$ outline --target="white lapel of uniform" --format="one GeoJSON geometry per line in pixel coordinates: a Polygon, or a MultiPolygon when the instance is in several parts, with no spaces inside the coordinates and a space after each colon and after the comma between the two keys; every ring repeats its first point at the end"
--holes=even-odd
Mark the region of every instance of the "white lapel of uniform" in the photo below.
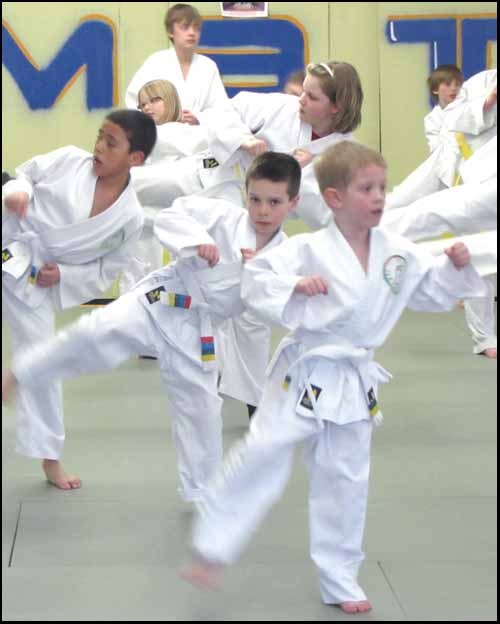
{"type": "Polygon", "coordinates": [[[246,211],[242,216],[238,224],[237,229],[237,234],[236,238],[238,247],[238,251],[242,248],[246,248],[254,250],[256,249],[257,242],[256,241],[256,232],[249,215],[246,211]]]}

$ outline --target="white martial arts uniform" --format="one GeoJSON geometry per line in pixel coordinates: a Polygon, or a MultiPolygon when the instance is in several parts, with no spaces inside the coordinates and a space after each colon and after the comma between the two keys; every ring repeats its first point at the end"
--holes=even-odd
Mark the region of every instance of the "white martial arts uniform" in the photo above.
{"type": "MultiPolygon", "coordinates": [[[[253,136],[266,142],[269,150],[293,154],[296,149],[301,148],[317,156],[330,146],[341,140],[352,139],[352,133],[334,133],[313,141],[311,125],[301,120],[299,114],[300,105],[297,97],[280,93],[264,94],[241,92],[227,102],[225,110],[216,109],[208,110],[204,119],[209,137],[209,150],[220,165],[219,180],[226,178],[236,181],[243,187],[246,172],[253,159],[249,154],[240,148],[242,143],[253,136]]],[[[225,351],[227,364],[224,368],[221,380],[221,392],[254,406],[262,394],[262,359],[257,359],[252,345],[267,340],[268,328],[248,312],[241,317],[233,320],[224,331],[228,339],[225,351]]],[[[302,169],[300,197],[295,216],[301,217],[310,228],[317,229],[326,226],[331,219],[331,211],[323,201],[314,172],[313,162],[302,169]]],[[[234,184],[219,183],[217,196],[227,198],[228,189],[234,189],[234,184]]]]}
{"type": "Polygon", "coordinates": [[[440,311],[451,309],[459,297],[482,295],[482,282],[471,266],[457,271],[447,257],[435,260],[408,240],[377,229],[372,229],[368,273],[364,272],[355,254],[333,222],[320,232],[292,237],[274,250],[258,256],[245,266],[242,282],[242,295],[246,305],[267,322],[280,323],[293,331],[281,343],[270,365],[264,395],[245,439],[231,449],[222,470],[208,488],[195,526],[193,544],[195,551],[210,562],[233,563],[269,508],[281,495],[290,472],[294,445],[301,440],[306,440],[310,482],[309,506],[310,512],[311,555],[319,570],[322,597],[325,603],[363,600],[366,596],[357,583],[357,572],[363,558],[362,542],[368,485],[370,445],[372,422],[381,418],[376,401],[378,384],[391,376],[373,361],[373,350],[383,343],[406,307],[417,310],[440,311]],[[294,294],[295,285],[303,276],[321,275],[329,285],[329,295],[312,297],[294,294]]]}
{"type": "Polygon", "coordinates": [[[497,273],[497,230],[468,235],[419,243],[419,246],[434,255],[439,255],[443,249],[461,241],[466,244],[471,254],[471,260],[478,273],[483,277],[487,295],[484,297],[464,300],[464,306],[467,325],[471,331],[473,342],[473,354],[480,354],[487,349],[496,348],[497,344],[495,309],[495,280],[497,273]]]}
{"type": "MultiPolygon", "coordinates": [[[[167,388],[169,401],[172,405],[172,432],[177,451],[181,494],[186,501],[198,500],[205,484],[222,459],[221,410],[222,401],[217,392],[217,350],[214,339],[214,331],[221,322],[244,311],[239,292],[243,265],[240,247],[255,246],[255,232],[246,211],[226,202],[198,199],[194,202],[183,198],[159,214],[155,223],[155,231],[163,245],[178,257],[177,261],[152,273],[116,301],[81,318],[50,341],[14,360],[12,369],[21,386],[35,387],[55,378],[64,378],[113,368],[129,358],[151,348],[157,352],[162,379],[167,388]],[[211,269],[198,255],[198,245],[217,244],[221,261],[211,269]]],[[[41,423],[29,423],[36,432],[49,425],[40,414],[41,423]]],[[[278,233],[269,244],[269,248],[280,242],[282,234],[278,233]]]]}
{"type": "Polygon", "coordinates": [[[174,47],[156,52],[149,56],[133,77],[127,88],[125,98],[125,105],[129,108],[137,108],[139,90],[148,82],[159,79],[170,81],[176,87],[183,109],[191,111],[201,122],[202,118],[201,113],[207,109],[224,103],[227,96],[217,65],[213,60],[206,56],[195,53],[187,76],[185,79],[174,47]]]}
{"type": "MultiPolygon", "coordinates": [[[[115,203],[99,214],[90,218],[97,178],[93,170],[93,155],[77,148],[70,146],[31,159],[16,169],[16,178],[2,187],[2,200],[14,192],[25,191],[30,198],[26,216],[22,220],[6,210],[2,218],[2,287],[3,311],[12,336],[13,353],[17,357],[24,350],[54,334],[54,311],[73,307],[97,296],[107,289],[133,256],[143,225],[142,209],[129,183],[115,203]],[[61,280],[48,289],[36,285],[36,273],[44,263],[57,263],[61,280]]],[[[61,387],[50,379],[42,389],[21,388],[17,403],[17,450],[25,455],[56,460],[60,455],[64,438],[61,387]]]]}
{"type": "MultiPolygon", "coordinates": [[[[267,143],[269,150],[293,154],[297,148],[309,151],[316,156],[338,141],[352,139],[352,133],[333,133],[320,139],[312,140],[312,126],[301,120],[299,114],[300,104],[296,96],[278,93],[262,94],[242,91],[228,101],[224,110],[214,109],[207,111],[205,119],[209,140],[210,151],[224,169],[232,171],[243,185],[245,173],[253,158],[239,147],[245,140],[253,137],[263,140],[267,143]]],[[[310,228],[319,229],[328,224],[331,218],[331,212],[323,201],[314,173],[313,162],[302,169],[302,177],[299,203],[295,212],[310,228]]]]}
{"type": "Polygon", "coordinates": [[[426,140],[429,148],[429,152],[431,153],[440,145],[441,139],[441,132],[444,122],[444,110],[438,103],[424,118],[424,128],[426,140]]]}
{"type": "MultiPolygon", "coordinates": [[[[407,237],[414,241],[420,241],[451,233],[457,235],[479,234],[473,238],[475,250],[480,243],[485,253],[489,254],[496,240],[497,218],[497,138],[494,136],[462,163],[459,169],[463,184],[439,191],[423,197],[406,207],[396,208],[385,213],[382,222],[386,229],[407,237]]],[[[489,270],[484,274],[488,292],[485,298],[464,301],[467,322],[473,337],[473,352],[480,355],[485,349],[497,347],[494,308],[494,276],[496,272],[496,257],[494,263],[489,263],[489,270]]],[[[451,242],[447,240],[434,243],[428,248],[438,250],[451,242]]]]}
{"type": "Polygon", "coordinates": [[[497,134],[497,103],[486,114],[483,109],[485,99],[496,84],[497,76],[496,70],[488,70],[476,75],[465,82],[457,98],[443,110],[443,123],[439,138],[439,144],[432,152],[430,156],[387,196],[386,207],[391,209],[406,206],[420,198],[456,184],[458,171],[465,159],[463,150],[474,152],[485,144],[497,134]],[[460,136],[460,144],[456,139],[460,136]]]}
{"type": "Polygon", "coordinates": [[[131,168],[132,185],[145,212],[145,222],[136,257],[123,272],[120,281],[120,295],[129,290],[132,286],[149,273],[163,265],[163,248],[153,234],[153,223],[158,211],[171,205],[176,197],[193,193],[201,189],[201,183],[193,184],[192,171],[202,159],[196,156],[208,149],[206,131],[201,125],[194,126],[177,122],[169,122],[157,126],[157,140],[151,154],[143,166],[131,168]]]}

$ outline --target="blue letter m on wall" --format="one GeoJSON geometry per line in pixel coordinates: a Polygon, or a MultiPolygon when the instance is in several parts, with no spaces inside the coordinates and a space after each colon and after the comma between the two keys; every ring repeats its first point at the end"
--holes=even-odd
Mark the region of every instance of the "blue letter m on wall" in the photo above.
{"type": "Polygon", "coordinates": [[[116,36],[113,24],[103,16],[89,16],[76,29],[48,65],[44,68],[39,68],[5,21],[2,25],[2,62],[13,78],[27,102],[30,109],[34,110],[51,108],[65,93],[82,72],[86,70],[87,87],[86,100],[88,110],[114,107],[118,102],[116,71],[116,36]]]}

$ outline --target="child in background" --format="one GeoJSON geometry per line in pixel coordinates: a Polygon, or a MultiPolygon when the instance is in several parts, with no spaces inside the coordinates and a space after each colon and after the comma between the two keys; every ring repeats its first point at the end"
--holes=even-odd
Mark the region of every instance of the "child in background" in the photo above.
{"type": "Polygon", "coordinates": [[[303,92],[303,83],[307,73],[303,70],[299,70],[294,72],[288,76],[283,88],[283,93],[300,97],[303,92]]]}
{"type": "Polygon", "coordinates": [[[441,139],[440,136],[443,126],[444,120],[444,110],[449,104],[455,100],[461,88],[464,81],[463,75],[460,69],[456,65],[446,64],[438,67],[431,73],[427,81],[431,97],[436,104],[430,113],[425,116],[424,121],[425,136],[431,153],[439,144],[441,139]]]}
{"type": "MultiPolygon", "coordinates": [[[[218,376],[214,330],[225,319],[243,312],[240,290],[243,262],[260,252],[277,245],[283,240],[282,223],[296,204],[301,172],[295,159],[287,154],[268,153],[255,160],[247,175],[248,211],[225,201],[198,197],[181,199],[157,216],[155,231],[162,244],[177,256],[177,261],[152,273],[127,293],[107,306],[84,316],[52,339],[14,358],[11,371],[6,376],[3,389],[4,401],[11,397],[18,381],[21,392],[27,389],[34,393],[44,393],[47,384],[55,380],[114,368],[126,360],[153,347],[158,354],[160,372],[172,407],[172,432],[177,453],[181,495],[187,503],[201,499],[207,481],[218,467],[222,457],[222,440],[221,401],[217,391],[218,376]]],[[[50,433],[50,422],[40,413],[26,421],[27,432],[38,443],[50,433]]]]}
{"type": "Polygon", "coordinates": [[[201,34],[202,18],[196,8],[187,4],[175,4],[168,9],[164,22],[167,35],[172,45],[172,48],[156,52],[149,56],[133,77],[126,90],[125,103],[128,108],[136,108],[139,89],[147,82],[157,79],[167,79],[174,84],[179,94],[183,109],[182,122],[194,125],[199,123],[203,111],[211,107],[224,103],[227,97],[217,66],[210,58],[196,53],[201,34]]]}
{"type": "Polygon", "coordinates": [[[356,578],[363,558],[362,543],[367,502],[371,436],[374,422],[380,422],[381,416],[377,400],[379,382],[387,381],[389,374],[373,361],[374,350],[382,345],[406,307],[426,311],[449,311],[460,297],[482,295],[482,282],[470,264],[467,248],[458,243],[437,260],[403,237],[387,234],[378,225],[383,214],[386,182],[386,164],[379,153],[353,142],[341,142],[328,149],[314,166],[321,190],[335,220],[323,231],[293,237],[275,249],[255,257],[244,269],[241,292],[246,306],[266,323],[280,323],[292,332],[282,341],[269,367],[267,385],[247,436],[230,450],[223,467],[207,489],[194,530],[193,543],[195,558],[182,574],[189,581],[209,588],[217,584],[224,565],[233,563],[273,503],[281,496],[291,471],[294,445],[305,440],[310,479],[309,507],[311,556],[318,568],[323,602],[338,605],[346,613],[368,612],[372,607],[356,578]]]}
{"type": "Polygon", "coordinates": [[[120,293],[124,293],[147,274],[163,265],[164,261],[162,246],[153,234],[153,222],[159,210],[170,205],[174,201],[163,190],[162,181],[164,177],[171,174],[172,183],[177,185],[173,197],[192,193],[192,189],[184,185],[182,172],[187,168],[190,172],[198,154],[207,149],[206,131],[199,125],[189,125],[182,123],[182,108],[176,88],[171,82],[164,80],[154,80],[146,84],[140,89],[138,97],[138,108],[153,119],[157,128],[157,139],[154,149],[143,167],[135,167],[131,169],[132,184],[145,213],[145,222],[136,257],[123,272],[120,281],[120,293]]]}
{"type": "MultiPolygon", "coordinates": [[[[130,169],[143,163],[153,148],[156,138],[156,129],[152,119],[138,111],[118,110],[109,114],[99,130],[93,155],[70,145],[31,159],[16,169],[16,178],[3,186],[2,245],[2,293],[3,311],[11,334],[14,358],[54,335],[54,312],[81,304],[104,292],[134,256],[143,224],[142,210],[130,182],[130,169]]],[[[80,478],[65,473],[59,461],[64,440],[62,393],[60,383],[49,378],[42,388],[21,388],[17,403],[17,451],[25,455],[44,459],[42,465],[48,480],[62,490],[80,487],[80,478]]]]}

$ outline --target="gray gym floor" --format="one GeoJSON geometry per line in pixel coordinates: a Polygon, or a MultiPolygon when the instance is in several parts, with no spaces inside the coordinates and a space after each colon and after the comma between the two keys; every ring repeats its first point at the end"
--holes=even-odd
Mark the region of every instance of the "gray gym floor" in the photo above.
{"type": "MultiPolygon", "coordinates": [[[[64,464],[83,478],[82,490],[63,493],[44,481],[38,462],[14,454],[14,416],[12,408],[3,409],[3,521],[3,586],[2,619],[6,621],[246,621],[368,620],[389,621],[496,621],[496,363],[471,354],[470,338],[460,309],[444,315],[406,313],[385,346],[377,353],[377,360],[394,374],[393,382],[382,387],[381,403],[386,419],[374,436],[371,484],[361,581],[375,608],[365,616],[347,616],[321,603],[314,568],[308,556],[307,486],[300,448],[288,490],[259,530],[239,564],[228,570],[220,592],[202,592],[182,582],[178,572],[188,553],[190,517],[176,493],[176,470],[165,397],[154,362],[133,360],[112,373],[75,379],[65,384],[67,439],[64,464]]],[[[247,426],[246,410],[235,401],[226,401],[224,409],[224,438],[226,447],[244,434],[247,426]]],[[[60,316],[62,325],[75,317],[75,311],[60,316]]],[[[8,361],[8,340],[4,340],[3,365],[8,361]]]]}

